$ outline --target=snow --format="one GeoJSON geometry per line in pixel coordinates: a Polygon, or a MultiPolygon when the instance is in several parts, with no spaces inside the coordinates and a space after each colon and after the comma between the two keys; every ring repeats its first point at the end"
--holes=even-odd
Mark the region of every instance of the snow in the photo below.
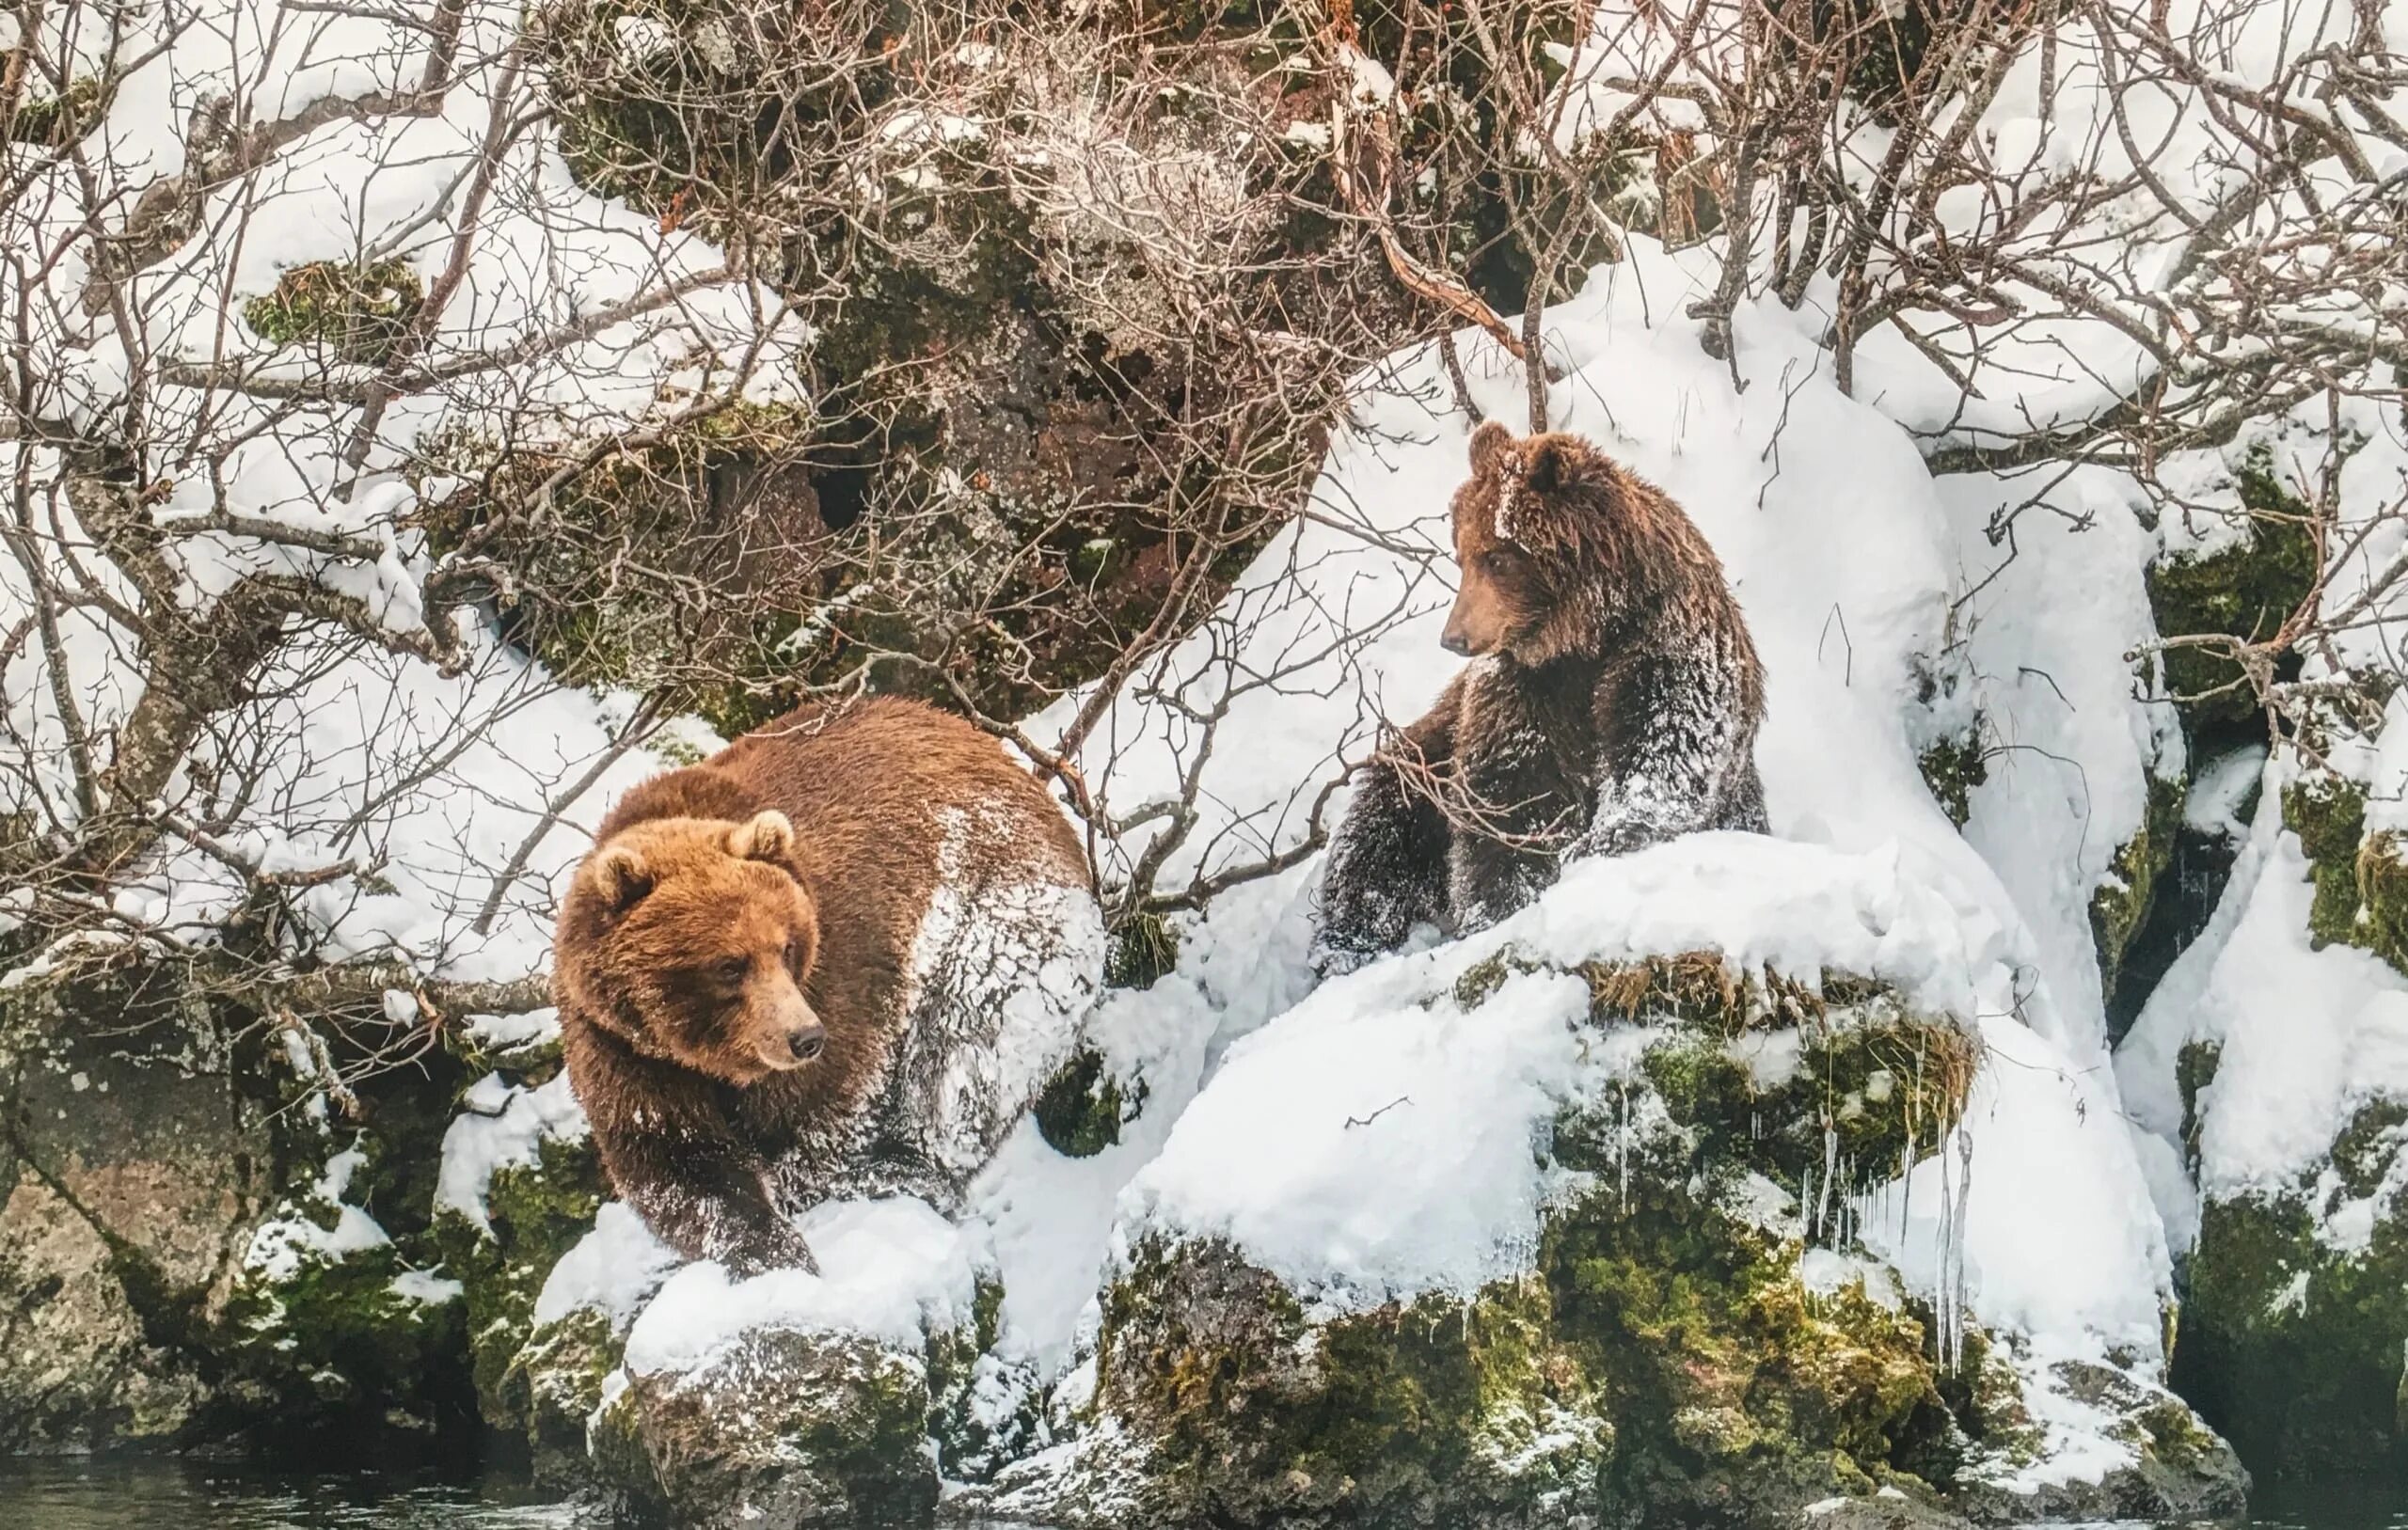
{"type": "MultiPolygon", "coordinates": [[[[2178,1139],[2183,1118],[2174,1072],[2180,1048],[2194,1040],[2222,1047],[2216,1079],[2201,1093],[2196,1187],[2199,1196],[2221,1199],[2286,1193],[2318,1179],[2336,1133],[2363,1105],[2380,1097],[2408,1096],[2408,979],[2369,953],[2340,944],[2312,951],[2306,926],[2313,889],[2297,838],[2282,826],[2278,789],[2262,794],[2251,833],[2214,920],[2160,985],[2117,1059],[2137,1125],[2169,1143],[2178,1139]]],[[[2389,1205],[2402,1187],[2387,1182],[2371,1197],[2344,1201],[2331,1186],[2307,1198],[2321,1238],[2342,1253],[2363,1248],[2377,1209],[2389,1205]]]]}
{"type": "Polygon", "coordinates": [[[739,1351],[748,1335],[776,1330],[859,1333],[916,1354],[931,1333],[968,1322],[975,1287],[975,1247],[971,1237],[919,1200],[900,1196],[884,1200],[826,1203],[798,1222],[820,1264],[820,1274],[780,1270],[739,1280],[714,1261],[688,1265],[671,1277],[628,1331],[624,1364],[632,1374],[702,1371],[739,1351]]]}
{"type": "Polygon", "coordinates": [[[494,1174],[504,1167],[537,1166],[544,1140],[581,1141],[590,1129],[563,1070],[540,1086],[531,1088],[509,1083],[499,1073],[488,1073],[470,1087],[462,1099],[463,1112],[445,1131],[434,1207],[459,1212],[481,1229],[490,1230],[485,1196],[494,1174]]]}
{"type": "Polygon", "coordinates": [[[559,1039],[560,1028],[557,1009],[547,1007],[517,1015],[468,1015],[464,1023],[465,1035],[473,1045],[487,1050],[513,1050],[543,1047],[559,1039]]]}
{"type": "Polygon", "coordinates": [[[614,1328],[623,1332],[682,1262],[678,1254],[655,1237],[632,1209],[615,1199],[600,1206],[594,1228],[556,1261],[539,1292],[532,1313],[536,1325],[552,1323],[581,1308],[598,1309],[610,1317],[614,1328]]]}
{"type": "Polygon", "coordinates": [[[244,1256],[244,1267],[271,1284],[279,1284],[299,1275],[306,1265],[337,1263],[353,1254],[390,1243],[386,1231],[361,1207],[343,1201],[353,1176],[366,1162],[365,1151],[356,1145],[330,1156],[310,1193],[310,1199],[337,1212],[333,1227],[323,1226],[305,1209],[288,1209],[261,1223],[253,1233],[244,1256]]]}
{"type": "Polygon", "coordinates": [[[1439,987],[1423,963],[1401,961],[1339,979],[1229,1051],[1209,1088],[1182,1113],[1161,1155],[1142,1171],[1123,1198],[1120,1238],[1133,1243],[1158,1228],[1184,1238],[1227,1237],[1246,1257],[1309,1299],[1341,1310],[1360,1310],[1434,1288],[1467,1291],[1532,1265],[1547,1186],[1531,1169],[1548,1125],[1580,1076],[1580,1049],[1570,1026],[1590,1002],[1585,983],[1567,974],[1510,977],[1490,1004],[1468,1016],[1448,996],[1423,1007],[1415,1002],[1439,987]]]}

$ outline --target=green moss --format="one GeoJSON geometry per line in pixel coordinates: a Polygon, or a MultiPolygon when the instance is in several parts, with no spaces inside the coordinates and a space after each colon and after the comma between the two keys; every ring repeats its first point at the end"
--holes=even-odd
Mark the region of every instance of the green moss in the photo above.
{"type": "Polygon", "coordinates": [[[1970,821],[1972,791],[1988,781],[1987,753],[1976,734],[1970,732],[1963,737],[1945,739],[1925,750],[1920,757],[1921,773],[1942,810],[1960,829],[1970,821]]]}
{"type": "Polygon", "coordinates": [[[1452,990],[1457,1006],[1465,1011],[1475,1010],[1486,1003],[1502,986],[1509,977],[1538,970],[1538,965],[1516,946],[1508,944],[1497,952],[1466,969],[1458,978],[1452,990]]]}
{"type": "Polygon", "coordinates": [[[1119,1143],[1121,1125],[1134,1116],[1144,1098],[1141,1086],[1133,1099],[1124,1096],[1119,1081],[1110,1074],[1101,1054],[1085,1047],[1061,1068],[1041,1093],[1033,1110],[1042,1137],[1056,1151],[1069,1158],[1089,1158],[1119,1143]]]}
{"type": "MultiPolygon", "coordinates": [[[[2239,498],[2251,519],[2248,537],[2223,550],[2201,557],[2162,557],[2148,568],[2147,582],[2157,631],[2167,638],[2221,633],[2253,640],[2271,637],[2307,596],[2314,585],[2318,555],[2306,505],[2289,494],[2275,475],[2270,448],[2255,448],[2233,477],[2239,498]]],[[[2161,655],[2165,690],[2178,700],[2189,726],[2244,719],[2256,712],[2259,702],[2234,662],[2200,649],[2176,648],[2161,655]]]]}
{"type": "Polygon", "coordinates": [[[2160,877],[2171,860],[2187,794],[2184,781],[2149,778],[2143,824],[2113,857],[2109,876],[2094,890],[2088,909],[2100,970],[2102,993],[2112,1003],[2131,941],[2146,925],[2160,877]]]}
{"type": "Polygon", "coordinates": [[[285,269],[272,292],[248,300],[243,308],[244,320],[257,333],[277,345],[318,341],[342,360],[371,364],[383,361],[404,335],[423,305],[423,290],[418,274],[408,260],[392,258],[363,265],[334,261],[311,262],[285,269]]]}
{"type": "Polygon", "coordinates": [[[490,1425],[515,1429],[529,1427],[528,1392],[513,1372],[532,1335],[534,1303],[554,1263],[592,1227],[602,1191],[598,1161],[589,1141],[547,1137],[539,1144],[536,1165],[506,1165],[494,1172],[486,1191],[489,1233],[454,1211],[440,1212],[433,1228],[448,1271],[464,1285],[468,1343],[479,1406],[490,1425]]]}
{"type": "MultiPolygon", "coordinates": [[[[2350,1188],[2337,1187],[2333,1205],[2318,1206],[2313,1177],[2288,1191],[2206,1202],[2189,1269],[2190,1285],[2175,1362],[2175,1382],[2261,1475],[2307,1478],[2408,1471],[2396,1405],[2402,1350],[2408,1348],[2408,1221],[2396,1206],[2381,1208],[2363,1250],[2344,1253],[2319,1237],[2319,1212],[2329,1213],[2350,1188]]],[[[2379,1101],[2361,1109],[2337,1139],[2337,1155],[2363,1183],[2377,1145],[2385,1162],[2399,1152],[2401,1109],[2396,1101],[2379,1101]]]]}
{"type": "Polygon", "coordinates": [[[2308,923],[2311,939],[2316,947],[2354,940],[2359,902],[2355,862],[2364,829],[2365,799],[2363,790],[2344,778],[2313,772],[2284,787],[2282,801],[2284,822],[2299,838],[2310,864],[2315,891],[2308,923]]]}

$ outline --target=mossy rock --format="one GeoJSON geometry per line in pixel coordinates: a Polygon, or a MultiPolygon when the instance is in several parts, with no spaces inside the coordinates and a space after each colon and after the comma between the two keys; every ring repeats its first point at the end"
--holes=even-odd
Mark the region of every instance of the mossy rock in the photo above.
{"type": "Polygon", "coordinates": [[[1090,1158],[1119,1143],[1121,1127],[1135,1115],[1144,1099],[1142,1083],[1125,1096],[1120,1081],[1111,1074],[1101,1054],[1084,1047],[1069,1060],[1043,1089],[1033,1109],[1041,1137],[1056,1151],[1069,1158],[1090,1158]]]}
{"type": "Polygon", "coordinates": [[[766,1329],[747,1335],[739,1350],[701,1371],[613,1377],[592,1426],[593,1459],[603,1486],[642,1520],[663,1520],[698,1530],[751,1530],[755,1525],[921,1523],[937,1501],[940,1480],[927,1450],[931,1402],[925,1357],[890,1349],[860,1334],[766,1329]]]}
{"type": "Polygon", "coordinates": [[[456,1294],[428,1287],[432,1298],[406,1293],[408,1271],[388,1243],[335,1260],[306,1259],[297,1271],[279,1281],[253,1272],[234,1287],[221,1319],[229,1378],[222,1402],[262,1427],[310,1435],[374,1436],[396,1428],[430,1435],[464,1421],[474,1406],[464,1365],[467,1348],[463,1307],[456,1294]]]}
{"type": "Polygon", "coordinates": [[[2408,1442],[2398,1407],[2402,1354],[2408,1351],[2408,1217],[2397,1204],[2366,1206],[2400,1151],[2408,1103],[2383,1097],[2361,1107],[2335,1138],[2328,1175],[2311,1175],[2278,1191],[2207,1200],[2188,1266],[2189,1283],[2174,1364],[2174,1381],[2260,1475],[2300,1479],[2408,1475],[2408,1442]],[[2341,1211],[2372,1218],[2362,1246],[2339,1247],[2320,1232],[2320,1222],[2341,1211]]]}
{"type": "Polygon", "coordinates": [[[583,1306],[533,1330],[481,1399],[487,1418],[499,1416],[512,1422],[527,1443],[532,1477],[541,1482],[580,1486],[589,1479],[587,1424],[604,1401],[608,1380],[619,1364],[625,1342],[608,1312],[583,1306]]]}
{"type": "Polygon", "coordinates": [[[2365,793],[2356,783],[2330,773],[2311,771],[2285,787],[2282,796],[2283,821],[2300,839],[2316,887],[2309,918],[2310,938],[2316,947],[2356,940],[2359,892],[2355,861],[2364,834],[2365,793]]]}
{"type": "Polygon", "coordinates": [[[542,1437],[556,1422],[538,1411],[537,1380],[524,1353],[534,1339],[533,1307],[552,1267],[592,1227],[603,1191],[598,1159],[588,1139],[544,1138],[535,1165],[511,1164],[496,1169],[485,1191],[489,1228],[479,1228],[459,1212],[446,1208],[436,1218],[435,1236],[444,1254],[445,1269],[463,1284],[467,1339],[479,1408],[489,1425],[542,1437]]]}
{"type": "MultiPolygon", "coordinates": [[[[1103,1411],[1144,1443],[1147,1509],[1179,1523],[1540,1524],[1670,1514],[1687,1523],[1781,1523],[1810,1503],[1906,1482],[1928,1497],[1954,1477],[1961,1443],[1925,1321],[1886,1286],[1810,1291],[1798,1273],[1802,1243],[1751,1220],[1762,1181],[1802,1188],[1832,1151],[1883,1165],[1935,1144],[1961,1113],[1977,1057],[1971,1035],[1956,1021],[1916,1017],[1893,992],[1836,973],[1815,985],[1732,970],[1703,955],[1579,970],[1592,994],[1592,1024],[1656,1031],[1632,1088],[1660,1100],[1666,1120],[1639,1143],[1626,1134],[1633,1115],[1615,1098],[1572,1106],[1556,1120],[1550,1155],[1596,1187],[1547,1213],[1531,1271],[1465,1297],[1435,1295],[1333,1317],[1319,1314],[1229,1243],[1149,1237],[1107,1290],[1099,1359],[1103,1411]],[[1752,1043],[1770,1035],[1796,1046],[1794,1067],[1751,1067],[1752,1043]]],[[[1454,992],[1468,1008],[1493,1001],[1509,974],[1543,965],[1512,947],[1464,973],[1454,992]]]]}
{"type": "Polygon", "coordinates": [[[969,1324],[929,1335],[926,1359],[930,1405],[929,1435],[936,1444],[940,1468],[948,1482],[982,1482],[1012,1459],[1028,1453],[1039,1437],[1041,1397],[1033,1365],[1006,1365],[995,1352],[1000,1334],[1004,1286],[990,1274],[976,1281],[969,1324]],[[1017,1407],[1001,1408],[998,1400],[1017,1396],[1017,1407]]]}
{"type": "Polygon", "coordinates": [[[382,363],[404,336],[423,306],[423,287],[414,266],[405,259],[390,258],[363,265],[338,261],[314,261],[286,269],[272,291],[244,304],[243,318],[254,332],[276,344],[317,343],[339,360],[366,364],[382,363]]]}
{"type": "MultiPolygon", "coordinates": [[[[2317,547],[2308,507],[2286,490],[2275,475],[2271,450],[2259,445],[2232,477],[2242,508],[2251,518],[2246,536],[2229,546],[2203,556],[2161,557],[2147,570],[2147,586],[2157,631],[2166,638],[2218,634],[2256,640],[2271,637],[2312,591],[2317,572],[2317,547]]],[[[2173,648],[2160,654],[2164,689],[2178,701],[2189,728],[2239,721],[2256,714],[2259,703],[2236,664],[2201,649],[2173,648]]]]}
{"type": "Polygon", "coordinates": [[[2143,824],[2114,855],[2108,876],[2094,890],[2088,909],[2101,981],[2101,993],[2111,1005],[2115,1002],[2126,955],[2147,923],[2159,881],[2172,859],[2187,796],[2185,782],[2149,777],[2143,824]]]}
{"type": "Polygon", "coordinates": [[[472,1424],[475,1410],[460,1289],[415,1237],[404,1194],[382,1195],[400,1182],[392,1164],[419,1144],[397,1112],[386,1111],[397,1131],[390,1140],[359,1131],[341,1155],[328,1159],[329,1139],[311,1132],[317,1162],[295,1155],[292,1168],[309,1178],[252,1236],[248,1253],[205,1340],[227,1374],[219,1404],[222,1425],[239,1432],[271,1432],[291,1442],[333,1438],[368,1439],[395,1430],[430,1435],[472,1424]],[[390,1200],[391,1228],[369,1214],[390,1200]],[[337,1162],[346,1165],[335,1183],[325,1177],[337,1162]]]}

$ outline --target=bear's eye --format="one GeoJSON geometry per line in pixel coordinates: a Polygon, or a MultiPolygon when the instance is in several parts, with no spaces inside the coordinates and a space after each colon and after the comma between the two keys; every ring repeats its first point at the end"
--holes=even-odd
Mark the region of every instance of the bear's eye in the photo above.
{"type": "Polygon", "coordinates": [[[1493,549],[1481,554],[1481,561],[1483,571],[1492,576],[1504,576],[1510,574],[1514,566],[1514,554],[1509,549],[1493,549]]]}
{"type": "Polygon", "coordinates": [[[722,959],[712,966],[711,970],[713,977],[721,984],[732,986],[740,985],[748,973],[750,963],[747,958],[738,956],[722,959]]]}
{"type": "Polygon", "coordinates": [[[803,963],[803,950],[799,939],[789,936],[784,948],[784,958],[786,968],[798,976],[801,973],[803,963]]]}

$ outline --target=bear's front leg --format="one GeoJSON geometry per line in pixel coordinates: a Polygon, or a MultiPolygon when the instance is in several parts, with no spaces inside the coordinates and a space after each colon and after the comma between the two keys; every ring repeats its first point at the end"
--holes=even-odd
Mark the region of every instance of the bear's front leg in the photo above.
{"type": "Polygon", "coordinates": [[[781,1211],[769,1184],[768,1166],[760,1155],[724,1137],[596,1133],[611,1182],[655,1233],[689,1259],[715,1259],[745,1276],[782,1267],[817,1273],[816,1262],[806,1241],[781,1211]]]}
{"type": "Polygon", "coordinates": [[[1531,724],[1517,722],[1494,732],[1489,751],[1476,760],[1466,760],[1456,799],[1450,804],[1453,818],[1449,870],[1449,901],[1457,933],[1495,923],[1530,903],[1557,878],[1560,851],[1576,825],[1574,799],[1542,734],[1531,724]]]}
{"type": "Polygon", "coordinates": [[[1316,942],[1316,966],[1341,970],[1400,946],[1417,924],[1442,923],[1448,907],[1450,824],[1435,799],[1438,781],[1450,761],[1458,684],[1450,686],[1434,708],[1370,760],[1332,843],[1320,894],[1321,924],[1316,942]]]}
{"type": "Polygon", "coordinates": [[[1641,667],[1619,699],[1619,715],[1601,722],[1600,732],[1613,740],[1590,824],[1565,857],[1623,854],[1725,823],[1727,812],[1741,815],[1731,827],[1759,828],[1764,817],[1752,756],[1753,730],[1732,658],[1720,662],[1665,659],[1641,667]],[[1751,791],[1752,804],[1735,799],[1751,791]]]}

